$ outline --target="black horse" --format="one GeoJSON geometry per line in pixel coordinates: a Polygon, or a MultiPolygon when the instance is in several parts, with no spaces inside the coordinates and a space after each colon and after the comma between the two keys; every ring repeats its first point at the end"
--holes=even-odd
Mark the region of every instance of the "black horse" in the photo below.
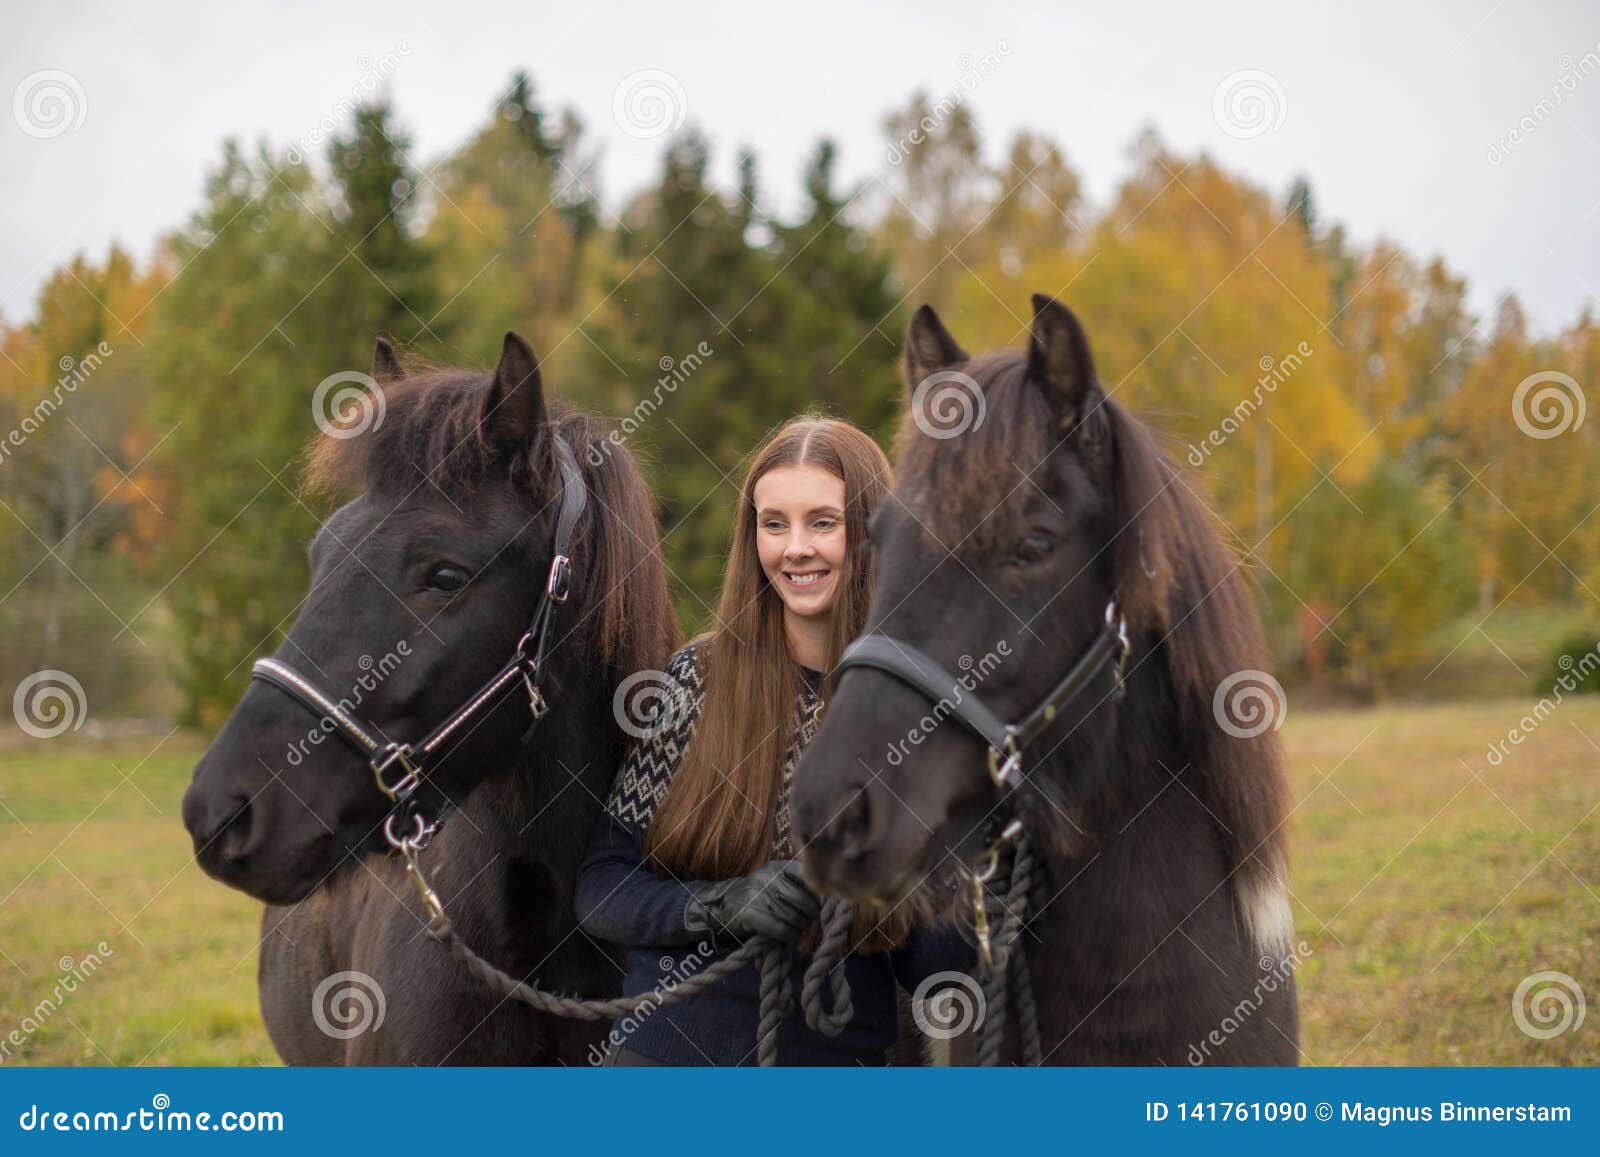
{"type": "Polygon", "coordinates": [[[893,903],[957,864],[972,864],[1005,820],[1020,817],[1044,861],[1046,881],[1025,934],[1046,1064],[1295,1064],[1298,1029],[1283,833],[1287,791],[1274,727],[1249,717],[1250,698],[1271,684],[1252,596],[1216,532],[1212,513],[1143,427],[1100,389],[1083,329],[1068,309],[1037,296],[1028,349],[968,357],[927,306],[912,319],[905,351],[906,380],[918,389],[900,435],[895,489],[868,527],[881,563],[867,629],[917,648],[1007,721],[1023,719],[1049,692],[1120,614],[1130,643],[1121,672],[1108,662],[1023,752],[1020,786],[1006,793],[985,759],[984,743],[908,684],[877,669],[849,669],[796,775],[793,807],[810,877],[837,895],[893,903]],[[959,412],[959,427],[938,422],[959,412]]]}
{"type": "MultiPolygon", "coordinates": [[[[312,482],[330,492],[359,485],[365,492],[332,515],[310,545],[312,589],[276,657],[314,680],[371,731],[390,741],[414,742],[450,714],[511,657],[545,586],[562,477],[554,439],[563,438],[579,464],[588,502],[570,549],[576,578],[553,631],[543,682],[549,713],[525,741],[531,710],[519,683],[461,730],[428,771],[423,793],[433,807],[453,806],[424,858],[451,919],[468,944],[501,969],[560,991],[596,997],[617,995],[621,972],[608,950],[577,932],[571,894],[586,834],[622,758],[625,743],[612,698],[628,673],[660,667],[677,642],[649,493],[624,447],[590,415],[548,415],[537,360],[522,338],[508,334],[494,375],[436,369],[407,377],[388,344],[379,340],[373,369],[385,403],[368,429],[335,428],[312,449],[312,482]]],[[[197,766],[182,809],[199,862],[210,875],[266,902],[259,976],[262,1012],[275,1046],[288,1063],[581,1063],[606,1026],[544,1017],[480,988],[425,931],[425,916],[399,861],[381,854],[389,804],[365,761],[279,688],[254,681],[197,766]]]]}

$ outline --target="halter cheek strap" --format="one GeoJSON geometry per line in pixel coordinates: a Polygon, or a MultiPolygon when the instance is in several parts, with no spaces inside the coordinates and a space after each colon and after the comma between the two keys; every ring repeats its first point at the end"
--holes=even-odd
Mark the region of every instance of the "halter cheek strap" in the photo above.
{"type": "Polygon", "coordinates": [[[552,623],[560,606],[570,598],[573,567],[569,552],[575,528],[587,506],[587,491],[572,451],[563,438],[555,435],[553,441],[562,479],[559,511],[553,536],[550,568],[530,625],[501,669],[420,740],[410,744],[383,740],[287,663],[272,657],[255,662],[252,677],[274,687],[331,725],[334,732],[368,762],[380,791],[395,805],[385,822],[385,837],[397,849],[422,848],[437,828],[437,821],[425,817],[414,795],[443,748],[456,733],[481,712],[498,702],[506,689],[521,680],[528,695],[530,721],[523,740],[527,740],[549,709],[541,688],[552,623]]]}

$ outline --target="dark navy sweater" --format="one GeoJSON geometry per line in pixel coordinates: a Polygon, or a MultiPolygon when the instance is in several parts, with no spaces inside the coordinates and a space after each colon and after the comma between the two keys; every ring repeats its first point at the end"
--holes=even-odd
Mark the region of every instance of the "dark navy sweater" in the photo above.
{"type": "MultiPolygon", "coordinates": [[[[689,740],[702,698],[699,647],[692,643],[674,656],[667,670],[673,694],[664,722],[633,748],[591,833],[577,883],[576,906],[582,928],[589,934],[626,947],[625,995],[638,997],[664,992],[733,949],[685,928],[685,908],[695,888],[707,882],[663,878],[644,862],[643,835],[689,740]]],[[[848,954],[843,967],[851,987],[854,1019],[837,1037],[828,1038],[807,1026],[801,1013],[800,987],[809,956],[796,952],[791,984],[795,1012],[779,1028],[777,1046],[780,1065],[882,1065],[898,1034],[897,983],[910,991],[937,973],[971,971],[975,952],[952,925],[914,930],[902,947],[888,952],[848,954]]],[[[755,1065],[760,981],[752,964],[695,997],[618,1020],[612,1025],[611,1042],[663,1063],[686,1065],[755,1065]]],[[[799,724],[784,767],[785,788],[799,753],[821,717],[816,674],[810,672],[799,697],[799,724]]],[[[790,855],[785,791],[778,819],[774,857],[790,855]]]]}

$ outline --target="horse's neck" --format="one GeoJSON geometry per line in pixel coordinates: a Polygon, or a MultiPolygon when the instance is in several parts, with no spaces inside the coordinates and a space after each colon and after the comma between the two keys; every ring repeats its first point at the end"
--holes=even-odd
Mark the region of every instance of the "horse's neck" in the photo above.
{"type": "Polygon", "coordinates": [[[598,711],[585,700],[554,704],[531,748],[514,756],[515,764],[508,774],[494,775],[475,790],[469,800],[475,813],[480,813],[490,843],[503,854],[539,861],[559,870],[577,867],[591,823],[598,812],[623,753],[607,706],[598,711]]]}
{"type": "Polygon", "coordinates": [[[577,936],[573,900],[576,876],[590,830],[622,754],[607,702],[599,695],[574,695],[554,704],[530,750],[514,755],[515,766],[484,781],[462,803],[461,812],[447,828],[448,841],[441,841],[451,879],[441,890],[453,918],[473,945],[498,945],[507,965],[525,958],[545,982],[575,988],[591,977],[595,947],[587,937],[577,936]]]}
{"type": "MultiPolygon", "coordinates": [[[[1217,817],[1206,801],[1211,768],[1204,763],[1203,745],[1184,744],[1177,708],[1164,672],[1147,669],[1133,677],[1110,738],[1094,753],[1093,788],[1076,796],[1066,792],[1066,806],[1046,804],[1034,811],[1036,846],[1046,865],[1047,895],[1054,897],[1042,921],[1063,930],[1076,943],[1085,927],[1116,931],[1117,948],[1138,960],[1157,945],[1150,928],[1167,934],[1190,918],[1198,906],[1231,896],[1217,817]]],[[[1089,772],[1082,752],[1068,753],[1064,744],[1043,772],[1064,784],[1089,772]]],[[[1107,943],[1094,950],[1103,958],[1107,943]]]]}

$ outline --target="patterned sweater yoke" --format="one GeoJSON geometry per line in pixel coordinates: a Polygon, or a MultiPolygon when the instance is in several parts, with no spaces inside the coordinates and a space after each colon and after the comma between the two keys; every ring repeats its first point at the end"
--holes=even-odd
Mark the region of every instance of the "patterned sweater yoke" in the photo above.
{"type": "MultiPolygon", "coordinates": [[[[692,738],[705,699],[705,645],[694,641],[676,652],[669,661],[657,701],[659,709],[640,726],[628,725],[637,738],[615,780],[605,808],[615,819],[641,833],[646,830],[663,799],[692,738]]],[[[790,833],[788,794],[795,766],[820,723],[823,703],[817,688],[804,681],[796,702],[796,725],[782,765],[782,785],[776,819],[773,858],[790,858],[794,855],[790,833]]]]}

